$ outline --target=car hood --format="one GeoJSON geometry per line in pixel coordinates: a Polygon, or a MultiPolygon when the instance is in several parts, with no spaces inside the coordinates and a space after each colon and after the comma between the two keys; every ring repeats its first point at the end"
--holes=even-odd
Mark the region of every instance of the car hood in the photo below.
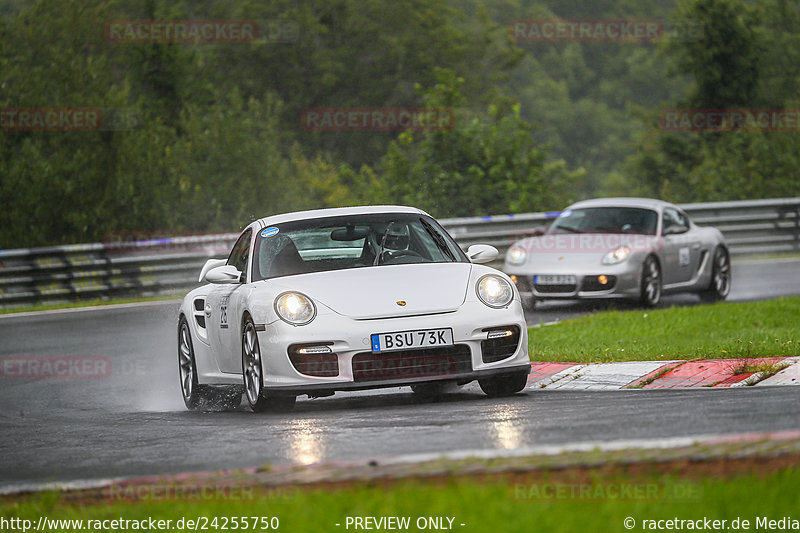
{"type": "Polygon", "coordinates": [[[306,274],[271,280],[287,290],[294,290],[304,293],[315,301],[323,304],[337,313],[359,320],[379,318],[441,313],[455,311],[464,303],[469,283],[472,267],[471,263],[438,263],[434,264],[418,264],[388,265],[306,274]],[[405,305],[397,304],[405,301],[405,305]]]}

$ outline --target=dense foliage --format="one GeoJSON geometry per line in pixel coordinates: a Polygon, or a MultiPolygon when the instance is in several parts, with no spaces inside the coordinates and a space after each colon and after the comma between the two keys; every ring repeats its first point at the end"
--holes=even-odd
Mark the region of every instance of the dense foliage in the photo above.
{"type": "Polygon", "coordinates": [[[130,230],[189,231],[234,231],[253,218],[288,210],[369,203],[405,203],[419,206],[440,217],[557,209],[572,200],[599,194],[644,194],[682,201],[797,195],[798,132],[701,133],[661,131],[659,111],[669,107],[798,107],[800,13],[796,0],[682,0],[678,3],[626,0],[591,3],[511,0],[306,0],[175,2],[163,0],[0,0],[0,109],[94,108],[120,118],[97,131],[19,131],[3,126],[0,137],[0,248],[101,240],[108,232],[130,230]],[[552,18],[658,18],[702,30],[691,38],[682,33],[653,42],[514,42],[507,29],[513,19],[552,18]],[[243,43],[130,43],[106,38],[107,23],[124,20],[256,20],[288,32],[243,43]],[[450,108],[456,121],[451,129],[391,131],[314,131],[300,122],[308,108],[450,108]]]}

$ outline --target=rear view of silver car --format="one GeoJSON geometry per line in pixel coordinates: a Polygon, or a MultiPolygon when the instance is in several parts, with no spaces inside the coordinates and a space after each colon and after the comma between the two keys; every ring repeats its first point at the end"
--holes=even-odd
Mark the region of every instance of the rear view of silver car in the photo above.
{"type": "Polygon", "coordinates": [[[730,293],[731,273],[729,252],[722,235],[716,228],[696,226],[678,206],[658,200],[641,198],[607,198],[578,202],[565,209],[543,234],[518,241],[506,253],[504,271],[511,276],[530,308],[537,300],[556,299],[619,299],[638,300],[643,306],[656,306],[664,293],[695,292],[705,301],[723,300],[730,293]]]}

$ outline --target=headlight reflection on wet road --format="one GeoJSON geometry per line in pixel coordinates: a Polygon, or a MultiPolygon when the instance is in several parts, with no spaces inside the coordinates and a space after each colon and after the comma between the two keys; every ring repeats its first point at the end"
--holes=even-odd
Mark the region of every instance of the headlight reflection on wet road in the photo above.
{"type": "Polygon", "coordinates": [[[313,419],[300,419],[292,422],[288,430],[286,439],[289,445],[288,454],[290,459],[299,464],[304,465],[320,462],[324,458],[325,446],[322,431],[316,424],[313,419]]]}

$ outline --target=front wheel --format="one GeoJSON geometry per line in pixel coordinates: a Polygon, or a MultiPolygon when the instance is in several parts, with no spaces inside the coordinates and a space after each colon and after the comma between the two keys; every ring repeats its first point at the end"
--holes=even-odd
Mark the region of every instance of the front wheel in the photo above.
{"type": "Polygon", "coordinates": [[[296,401],[296,396],[289,395],[285,396],[267,396],[263,388],[262,372],[263,368],[260,347],[254,323],[250,317],[246,317],[242,338],[242,369],[245,393],[249,405],[254,412],[278,411],[287,411],[292,409],[296,401]]]}
{"type": "Polygon", "coordinates": [[[645,261],[642,268],[641,288],[640,297],[640,302],[643,306],[650,307],[654,307],[660,302],[662,291],[662,279],[660,267],[655,257],[649,256],[645,261]]]}
{"type": "Polygon", "coordinates": [[[707,289],[699,293],[701,300],[708,302],[712,302],[724,300],[728,295],[730,291],[731,281],[731,270],[729,256],[726,250],[722,248],[717,248],[714,255],[712,269],[711,281],[707,289]]]}
{"type": "Polygon", "coordinates": [[[494,376],[494,377],[479,379],[478,382],[480,387],[485,394],[490,397],[496,397],[509,396],[517,393],[523,390],[526,386],[528,377],[526,373],[515,373],[517,374],[494,376]]]}

